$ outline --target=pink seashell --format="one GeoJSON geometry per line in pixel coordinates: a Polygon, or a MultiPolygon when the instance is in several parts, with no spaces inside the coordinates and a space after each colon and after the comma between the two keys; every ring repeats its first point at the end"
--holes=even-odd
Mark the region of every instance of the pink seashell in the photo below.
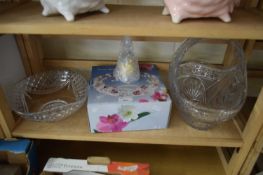
{"type": "Polygon", "coordinates": [[[230,22],[231,20],[230,13],[232,13],[234,9],[235,6],[239,5],[240,0],[164,0],[165,6],[164,10],[163,11],[163,15],[167,15],[171,14],[172,21],[175,23],[180,23],[183,19],[190,18],[211,17],[217,17],[221,19],[222,21],[226,22],[230,22]]]}

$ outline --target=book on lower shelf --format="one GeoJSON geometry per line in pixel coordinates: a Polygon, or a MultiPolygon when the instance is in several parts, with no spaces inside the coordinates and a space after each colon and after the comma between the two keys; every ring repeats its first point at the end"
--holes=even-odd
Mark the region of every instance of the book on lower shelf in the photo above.
{"type": "Polygon", "coordinates": [[[81,159],[76,159],[54,158],[49,158],[45,166],[42,174],[45,175],[52,175],[56,173],[63,175],[102,175],[106,174],[127,175],[150,175],[150,165],[146,163],[142,163],[120,162],[116,162],[112,161],[107,164],[96,164],[88,163],[87,160],[81,159]]]}

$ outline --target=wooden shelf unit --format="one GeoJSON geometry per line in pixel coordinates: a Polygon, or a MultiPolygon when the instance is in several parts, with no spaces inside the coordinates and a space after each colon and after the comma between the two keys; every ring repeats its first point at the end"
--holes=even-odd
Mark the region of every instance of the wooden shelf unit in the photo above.
{"type": "MultiPolygon", "coordinates": [[[[263,89],[242,131],[236,121],[230,121],[212,130],[206,131],[199,131],[191,128],[181,121],[178,113],[174,107],[169,129],[159,130],[101,134],[90,134],[85,107],[69,118],[55,123],[40,123],[23,120],[14,121],[14,117],[10,116],[10,110],[2,98],[0,98],[0,113],[0,120],[4,134],[8,137],[22,137],[26,138],[59,140],[84,141],[91,145],[90,149],[105,155],[109,155],[114,159],[121,159],[125,161],[141,161],[149,162],[153,165],[152,174],[162,174],[207,175],[216,174],[236,175],[241,174],[248,175],[251,165],[247,160],[251,160],[251,156],[255,157],[255,150],[259,149],[263,136],[263,116],[263,89]],[[222,147],[234,147],[235,150],[229,161],[224,156],[222,147]],[[137,154],[130,151],[138,151],[137,154]]],[[[17,36],[27,74],[32,74],[44,70],[44,64],[48,63],[61,65],[65,67],[82,67],[96,65],[96,62],[88,62],[84,65],[82,60],[74,62],[74,64],[44,61],[38,43],[39,41],[37,35],[81,35],[105,37],[119,37],[125,35],[137,37],[155,37],[159,38],[188,37],[198,37],[220,39],[263,39],[263,13],[255,9],[240,9],[235,11],[233,15],[233,22],[228,24],[224,23],[217,19],[186,20],[178,25],[171,23],[170,16],[161,16],[161,7],[115,6],[110,6],[111,13],[106,15],[98,13],[79,16],[75,22],[71,23],[66,22],[62,16],[42,17],[40,4],[36,2],[29,2],[1,12],[0,17],[0,34],[22,34],[17,36]]],[[[160,64],[161,70],[167,71],[167,67],[160,64]]]]}
{"type": "Polygon", "coordinates": [[[60,15],[51,17],[45,17],[41,16],[42,7],[36,2],[29,2],[0,14],[0,33],[17,34],[66,35],[78,35],[101,36],[125,36],[162,37],[195,37],[221,39],[263,39],[263,13],[257,10],[250,10],[238,9],[232,14],[232,23],[224,23],[217,19],[186,20],[180,24],[173,24],[171,21],[170,16],[161,16],[162,7],[122,6],[117,5],[108,7],[112,10],[109,14],[98,13],[81,15],[77,17],[76,21],[71,23],[65,21],[64,17],[60,15]]]}

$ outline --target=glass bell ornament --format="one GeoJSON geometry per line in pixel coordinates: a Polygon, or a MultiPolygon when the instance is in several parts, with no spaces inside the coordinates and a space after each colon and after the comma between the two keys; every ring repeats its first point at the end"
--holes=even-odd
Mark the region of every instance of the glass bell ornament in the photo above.
{"type": "MultiPolygon", "coordinates": [[[[200,61],[194,59],[194,61],[182,61],[190,55],[191,48],[203,40],[197,39],[186,39],[179,47],[175,53],[175,55],[170,65],[169,72],[170,89],[177,108],[179,111],[181,116],[185,122],[194,128],[205,130],[214,127],[218,124],[231,119],[236,116],[241,109],[245,101],[247,92],[247,80],[246,63],[242,47],[236,41],[229,41],[228,46],[231,51],[228,58],[231,62],[231,64],[222,66],[204,63],[204,60],[200,61]]],[[[198,53],[194,53],[194,57],[196,57],[198,53]]]]}
{"type": "Polygon", "coordinates": [[[116,67],[114,71],[114,77],[118,80],[124,83],[126,83],[128,84],[136,81],[139,80],[140,76],[140,72],[139,67],[138,60],[134,53],[132,40],[131,39],[130,37],[125,37],[121,42],[121,50],[119,54],[116,67]]]}

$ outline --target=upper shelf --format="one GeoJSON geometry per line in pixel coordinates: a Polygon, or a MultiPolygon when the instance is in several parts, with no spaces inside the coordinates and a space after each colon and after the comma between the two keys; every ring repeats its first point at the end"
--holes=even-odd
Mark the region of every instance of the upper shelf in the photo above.
{"type": "Polygon", "coordinates": [[[30,2],[2,12],[0,16],[0,33],[15,34],[43,34],[66,35],[79,35],[102,36],[121,36],[125,35],[134,36],[157,37],[198,37],[209,38],[232,39],[263,39],[263,13],[256,10],[245,10],[237,9],[232,16],[232,23],[224,23],[217,19],[204,19],[186,20],[179,24],[173,24],[171,21],[170,16],[161,16],[162,7],[123,6],[109,6],[111,11],[109,14],[95,13],[90,13],[78,16],[75,22],[67,23],[62,16],[44,17],[41,15],[42,9],[41,5],[37,2],[30,2]]]}

